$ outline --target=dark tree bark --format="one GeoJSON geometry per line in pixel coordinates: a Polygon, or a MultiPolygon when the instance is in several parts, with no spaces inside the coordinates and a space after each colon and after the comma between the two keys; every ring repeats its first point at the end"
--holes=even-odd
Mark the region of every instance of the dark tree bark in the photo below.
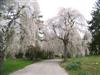
{"type": "Polygon", "coordinates": [[[1,75],[3,66],[4,56],[4,49],[3,51],[4,46],[3,35],[1,31],[0,33],[0,75],[1,75]]]}
{"type": "Polygon", "coordinates": [[[0,51],[0,75],[1,75],[3,68],[4,56],[4,52],[2,51],[0,51]]]}
{"type": "Polygon", "coordinates": [[[64,59],[72,57],[71,56],[69,50],[67,49],[68,43],[66,40],[63,40],[64,48],[64,52],[63,50],[64,54],[63,52],[64,56],[64,59]]]}

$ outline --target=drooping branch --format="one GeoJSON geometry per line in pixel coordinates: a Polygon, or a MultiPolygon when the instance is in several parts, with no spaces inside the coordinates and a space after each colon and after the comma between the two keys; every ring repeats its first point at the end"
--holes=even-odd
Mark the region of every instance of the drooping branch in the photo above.
{"type": "MultiPolygon", "coordinates": [[[[4,33],[4,45],[5,45],[3,49],[3,52],[5,52],[5,50],[6,50],[8,46],[7,45],[7,41],[9,40],[8,36],[11,28],[11,26],[13,23],[17,23],[16,20],[17,19],[20,17],[20,12],[23,11],[21,10],[25,8],[25,6],[21,6],[23,7],[19,8],[17,12],[15,13],[17,14],[13,14],[13,18],[10,18],[10,20],[7,25],[6,29],[4,31],[4,28],[2,28],[2,32],[4,33]]],[[[19,25],[20,25],[20,24],[19,23],[19,25]]],[[[10,35],[10,37],[11,37],[11,36],[10,35]]]]}

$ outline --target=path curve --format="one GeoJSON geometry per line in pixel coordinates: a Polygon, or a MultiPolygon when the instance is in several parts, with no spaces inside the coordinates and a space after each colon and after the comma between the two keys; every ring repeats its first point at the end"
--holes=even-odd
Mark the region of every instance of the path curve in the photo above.
{"type": "Polygon", "coordinates": [[[59,62],[61,62],[61,60],[59,59],[54,59],[50,60],[46,60],[41,62],[35,63],[26,67],[25,68],[15,72],[9,75],[68,75],[64,69],[60,67],[59,62]]]}

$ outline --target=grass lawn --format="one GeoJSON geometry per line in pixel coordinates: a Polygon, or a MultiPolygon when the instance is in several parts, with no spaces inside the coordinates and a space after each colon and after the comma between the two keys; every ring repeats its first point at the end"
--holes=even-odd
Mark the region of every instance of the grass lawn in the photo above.
{"type": "Polygon", "coordinates": [[[7,59],[4,63],[3,71],[2,75],[9,75],[9,73],[13,72],[19,69],[23,68],[28,65],[33,63],[32,62],[32,61],[25,60],[19,59],[14,60],[12,59],[7,59]]]}
{"type": "Polygon", "coordinates": [[[87,57],[73,58],[65,59],[67,60],[63,63],[62,64],[62,65],[69,74],[70,75],[100,75],[100,56],[89,56],[87,57]]]}

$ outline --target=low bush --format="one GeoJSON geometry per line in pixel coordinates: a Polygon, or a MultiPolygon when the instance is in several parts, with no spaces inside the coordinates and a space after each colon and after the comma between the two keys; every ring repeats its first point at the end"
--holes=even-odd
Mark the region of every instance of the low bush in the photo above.
{"type": "Polygon", "coordinates": [[[66,67],[67,70],[76,70],[81,68],[81,64],[78,60],[77,62],[73,62],[68,64],[66,67]]]}
{"type": "Polygon", "coordinates": [[[49,59],[54,57],[54,53],[50,51],[39,50],[41,49],[38,47],[29,46],[27,51],[25,55],[26,57],[27,58],[31,60],[37,60],[44,59],[48,59],[49,57],[49,59]]]}
{"type": "Polygon", "coordinates": [[[17,58],[23,58],[23,54],[24,53],[20,52],[14,56],[17,58]]]}

